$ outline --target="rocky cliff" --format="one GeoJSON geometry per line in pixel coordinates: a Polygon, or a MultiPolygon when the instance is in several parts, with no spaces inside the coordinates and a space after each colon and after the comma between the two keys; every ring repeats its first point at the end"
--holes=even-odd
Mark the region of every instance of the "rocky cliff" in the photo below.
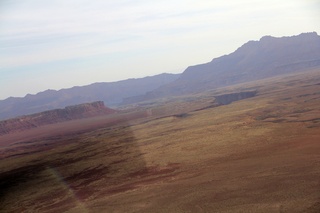
{"type": "Polygon", "coordinates": [[[234,93],[224,94],[216,96],[215,97],[215,102],[219,104],[220,105],[224,105],[229,104],[235,101],[238,101],[243,99],[250,98],[255,96],[257,92],[255,91],[245,91],[247,92],[242,92],[234,93]]]}
{"type": "Polygon", "coordinates": [[[102,101],[95,102],[77,105],[65,107],[64,109],[57,109],[29,115],[19,117],[2,121],[0,121],[0,135],[6,134],[33,128],[40,126],[72,120],[84,118],[93,117],[101,115],[111,114],[117,111],[106,107],[102,101]]]}

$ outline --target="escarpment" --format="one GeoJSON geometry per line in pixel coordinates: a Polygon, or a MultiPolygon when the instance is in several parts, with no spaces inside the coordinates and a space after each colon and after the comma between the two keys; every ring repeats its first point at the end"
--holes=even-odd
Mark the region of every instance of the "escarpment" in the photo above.
{"type": "Polygon", "coordinates": [[[233,93],[218,95],[219,96],[214,96],[215,100],[215,102],[219,104],[220,105],[224,105],[229,104],[235,101],[238,101],[243,99],[250,98],[255,96],[257,92],[255,91],[247,91],[243,92],[233,93]]]}
{"type": "Polygon", "coordinates": [[[93,117],[101,115],[105,115],[115,113],[116,111],[105,106],[101,100],[96,102],[88,103],[77,105],[65,107],[64,109],[58,109],[47,111],[42,112],[34,114],[22,116],[16,118],[0,121],[0,135],[2,135],[15,132],[38,127],[44,125],[56,123],[72,120],[93,117]]]}

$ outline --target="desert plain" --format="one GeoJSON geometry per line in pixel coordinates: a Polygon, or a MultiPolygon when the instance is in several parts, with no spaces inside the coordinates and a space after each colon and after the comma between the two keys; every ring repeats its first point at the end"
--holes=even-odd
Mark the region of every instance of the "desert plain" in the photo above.
{"type": "Polygon", "coordinates": [[[114,114],[47,125],[37,128],[0,136],[0,212],[201,212],[320,212],[320,69],[271,78],[208,91],[201,93],[159,100],[127,107],[114,114]],[[221,94],[235,93],[240,91],[256,91],[256,96],[223,105],[216,104],[214,97],[221,94]]]}

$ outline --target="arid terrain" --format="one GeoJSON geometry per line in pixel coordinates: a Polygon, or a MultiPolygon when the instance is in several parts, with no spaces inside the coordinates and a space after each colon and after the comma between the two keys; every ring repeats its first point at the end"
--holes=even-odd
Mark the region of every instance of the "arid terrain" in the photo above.
{"type": "Polygon", "coordinates": [[[202,93],[163,99],[127,106],[119,113],[58,123],[0,136],[0,212],[176,212],[296,212],[303,213],[320,212],[320,69],[314,69],[307,72],[276,77],[212,90],[202,93]],[[242,91],[250,91],[251,96],[243,95],[242,91]],[[214,99],[221,99],[225,104],[219,103],[214,99]],[[223,94],[228,94],[227,99],[221,98],[223,94]],[[239,99],[232,102],[230,96],[239,99]]]}

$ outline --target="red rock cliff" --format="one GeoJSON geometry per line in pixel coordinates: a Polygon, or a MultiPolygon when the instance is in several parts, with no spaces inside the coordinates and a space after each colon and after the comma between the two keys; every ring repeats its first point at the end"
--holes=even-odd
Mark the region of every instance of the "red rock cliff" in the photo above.
{"type": "Polygon", "coordinates": [[[21,131],[32,128],[49,124],[57,123],[66,121],[103,115],[111,114],[117,111],[106,107],[102,101],[95,102],[77,105],[65,107],[64,109],[57,109],[29,115],[19,117],[7,120],[0,121],[0,135],[2,135],[14,132],[21,131]]]}

